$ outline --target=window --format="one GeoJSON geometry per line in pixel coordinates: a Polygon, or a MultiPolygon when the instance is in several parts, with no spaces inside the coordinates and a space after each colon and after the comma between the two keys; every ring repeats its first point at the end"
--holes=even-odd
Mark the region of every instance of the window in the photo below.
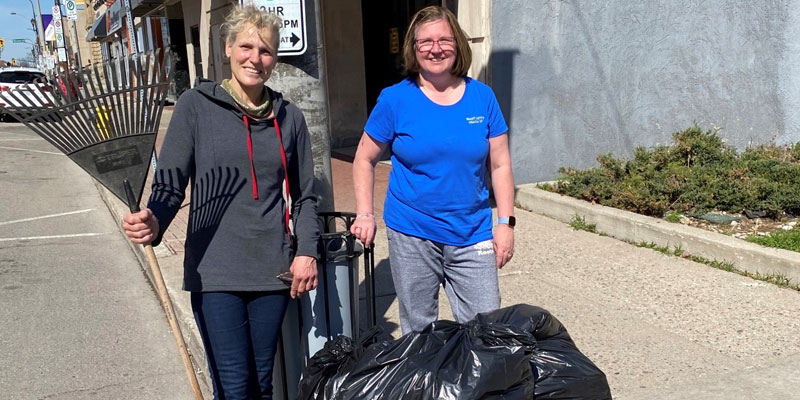
{"type": "Polygon", "coordinates": [[[13,83],[17,84],[32,83],[37,79],[41,79],[45,77],[42,73],[27,71],[7,71],[5,72],[0,72],[0,83],[13,83]]]}

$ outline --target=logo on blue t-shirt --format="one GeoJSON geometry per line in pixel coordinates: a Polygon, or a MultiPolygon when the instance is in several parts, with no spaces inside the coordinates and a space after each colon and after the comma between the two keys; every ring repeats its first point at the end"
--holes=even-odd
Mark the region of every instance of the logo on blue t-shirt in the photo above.
{"type": "Polygon", "coordinates": [[[484,116],[474,116],[472,117],[466,117],[466,119],[467,123],[472,124],[479,124],[483,122],[485,118],[484,116]]]}

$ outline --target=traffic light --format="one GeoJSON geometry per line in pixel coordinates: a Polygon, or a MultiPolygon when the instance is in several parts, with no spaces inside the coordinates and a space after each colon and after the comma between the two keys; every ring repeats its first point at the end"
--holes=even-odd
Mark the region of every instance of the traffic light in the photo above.
{"type": "Polygon", "coordinates": [[[16,60],[17,59],[13,58],[11,60],[11,66],[15,66],[17,65],[16,60]]]}
{"type": "Polygon", "coordinates": [[[0,48],[4,48],[4,39],[2,38],[0,38],[0,48]]]}

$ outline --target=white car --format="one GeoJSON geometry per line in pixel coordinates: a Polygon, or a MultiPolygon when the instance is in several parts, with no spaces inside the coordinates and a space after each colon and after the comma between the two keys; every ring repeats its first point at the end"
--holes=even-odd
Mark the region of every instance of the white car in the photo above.
{"type": "Polygon", "coordinates": [[[8,109],[19,115],[31,114],[40,111],[44,108],[48,108],[53,107],[54,101],[50,86],[44,83],[45,77],[44,73],[36,68],[16,67],[7,67],[0,69],[0,119],[5,119],[8,109]]]}

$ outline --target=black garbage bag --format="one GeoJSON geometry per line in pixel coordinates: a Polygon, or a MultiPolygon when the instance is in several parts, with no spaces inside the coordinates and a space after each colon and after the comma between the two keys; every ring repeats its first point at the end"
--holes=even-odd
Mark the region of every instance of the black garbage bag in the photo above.
{"type": "Polygon", "coordinates": [[[499,323],[514,326],[532,334],[537,343],[530,360],[534,381],[534,399],[569,399],[604,400],[612,398],[605,374],[578,350],[564,326],[546,310],[535,306],[521,304],[478,315],[474,320],[483,324],[499,323]]]}
{"type": "Polygon", "coordinates": [[[345,377],[357,360],[359,350],[350,337],[340,335],[337,339],[327,342],[309,361],[305,367],[298,391],[298,399],[330,399],[337,390],[335,377],[345,377]]]}
{"type": "Polygon", "coordinates": [[[351,338],[343,335],[334,340],[326,342],[323,348],[316,353],[307,363],[299,386],[297,399],[330,399],[346,377],[368,345],[392,339],[392,337],[381,328],[377,326],[363,333],[359,343],[354,343],[351,338]]]}
{"type": "MultiPolygon", "coordinates": [[[[449,321],[436,321],[421,332],[410,333],[396,340],[380,342],[366,348],[351,369],[337,367],[338,373],[330,378],[313,376],[315,372],[307,369],[301,383],[301,395],[297,399],[336,400],[375,399],[398,400],[463,399],[531,399],[533,395],[533,383],[529,359],[536,342],[529,333],[508,325],[498,323],[484,324],[473,322],[462,324],[449,321]],[[325,390],[302,391],[305,387],[314,388],[325,387],[325,390]]],[[[312,358],[308,365],[322,365],[316,359],[318,355],[324,359],[323,349],[312,358]]],[[[331,363],[325,371],[331,371],[334,367],[331,363]]]]}

